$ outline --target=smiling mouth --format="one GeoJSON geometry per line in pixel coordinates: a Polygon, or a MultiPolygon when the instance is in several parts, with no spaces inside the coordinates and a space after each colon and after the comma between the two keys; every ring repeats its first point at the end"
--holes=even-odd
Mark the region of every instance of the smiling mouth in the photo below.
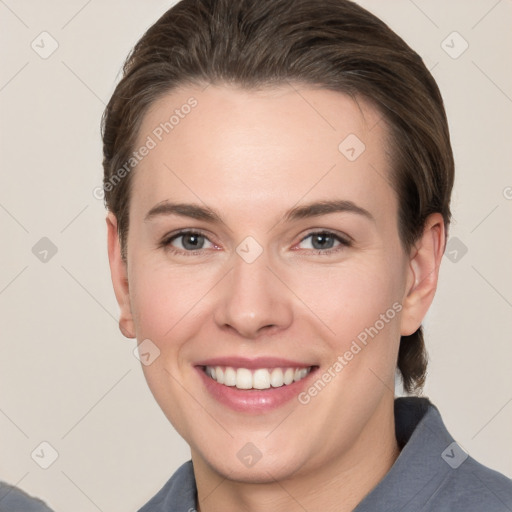
{"type": "Polygon", "coordinates": [[[286,386],[303,379],[316,367],[293,367],[273,368],[269,369],[265,368],[253,369],[218,366],[204,366],[202,369],[211,379],[222,385],[243,390],[261,390],[286,386]]]}

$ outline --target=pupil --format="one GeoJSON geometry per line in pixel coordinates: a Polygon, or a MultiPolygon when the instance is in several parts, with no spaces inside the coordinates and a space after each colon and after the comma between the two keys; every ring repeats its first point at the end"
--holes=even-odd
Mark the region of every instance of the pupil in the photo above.
{"type": "Polygon", "coordinates": [[[315,235],[313,238],[313,247],[316,249],[320,249],[331,248],[332,244],[327,243],[327,244],[324,242],[332,242],[333,240],[331,236],[330,235],[322,234],[318,234],[320,235],[315,235]],[[314,244],[318,244],[319,246],[318,247],[314,244]],[[329,247],[325,246],[329,244],[329,247]]]}

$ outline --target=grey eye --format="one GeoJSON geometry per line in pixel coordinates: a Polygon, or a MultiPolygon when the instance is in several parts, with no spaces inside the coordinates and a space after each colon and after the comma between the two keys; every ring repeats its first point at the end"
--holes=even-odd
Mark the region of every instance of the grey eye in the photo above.
{"type": "Polygon", "coordinates": [[[200,250],[205,248],[205,241],[211,244],[205,236],[195,232],[184,232],[186,233],[181,233],[172,237],[166,244],[183,250],[188,251],[200,250]],[[178,244],[178,240],[181,240],[178,244]]]}
{"type": "Polygon", "coordinates": [[[302,244],[308,240],[310,241],[306,244],[310,246],[305,249],[324,250],[328,250],[340,245],[348,245],[348,243],[337,235],[333,233],[327,232],[314,232],[316,233],[311,233],[302,240],[301,243],[302,244]]]}

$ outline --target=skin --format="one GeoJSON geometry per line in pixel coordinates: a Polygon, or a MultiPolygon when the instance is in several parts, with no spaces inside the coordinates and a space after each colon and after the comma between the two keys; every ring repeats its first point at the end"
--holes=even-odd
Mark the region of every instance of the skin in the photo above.
{"type": "Polygon", "coordinates": [[[434,296],[445,238],[441,214],[428,217],[422,238],[406,253],[398,235],[396,194],[387,180],[390,171],[386,125],[378,111],[362,99],[356,102],[341,93],[289,84],[257,91],[221,85],[174,90],[156,102],[145,116],[136,147],[192,95],[199,104],[137,165],[133,179],[126,263],[121,258],[115,215],[107,214],[109,257],[113,283],[120,310],[120,328],[125,336],[153,342],[161,353],[150,365],[142,366],[148,385],[166,416],[191,447],[201,511],[352,510],[388,471],[400,453],[395,439],[393,410],[395,369],[400,337],[414,332],[420,325],[434,296]],[[306,405],[294,399],[274,410],[262,414],[238,413],[217,402],[206,390],[194,366],[200,360],[223,356],[278,356],[317,365],[319,375],[347,351],[357,335],[372,325],[395,303],[403,309],[306,405]],[[351,201],[371,214],[371,219],[354,212],[336,212],[288,222],[282,219],[288,209],[318,200],[341,200],[351,201]],[[160,215],[145,221],[149,209],[166,200],[215,208],[223,220],[217,223],[173,215],[160,215]],[[191,256],[185,254],[188,239],[178,238],[171,243],[179,254],[159,245],[163,238],[185,228],[200,230],[207,237],[201,249],[191,256]],[[348,134],[355,134],[366,146],[365,152],[351,162],[337,148],[348,134]],[[354,240],[349,247],[334,241],[324,249],[315,249],[309,234],[323,230],[354,240]],[[235,250],[248,235],[255,239],[263,251],[250,265],[235,250]],[[236,453],[250,441],[261,452],[261,459],[250,468],[242,464],[236,453]]]}

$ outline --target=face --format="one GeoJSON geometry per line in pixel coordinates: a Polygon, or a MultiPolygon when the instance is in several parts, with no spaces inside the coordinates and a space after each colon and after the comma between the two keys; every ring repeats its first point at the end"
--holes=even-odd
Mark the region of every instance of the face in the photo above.
{"type": "Polygon", "coordinates": [[[405,252],[398,235],[396,194],[389,184],[390,165],[387,152],[386,125],[377,111],[363,100],[356,102],[343,94],[296,85],[257,91],[211,85],[204,89],[192,87],[173,91],[155,103],[144,118],[136,148],[149,147],[133,174],[126,267],[111,250],[111,262],[128,281],[125,289],[118,278],[116,293],[120,302],[123,333],[136,337],[146,355],[143,370],[150,388],[164,413],[191,447],[194,462],[241,481],[265,481],[314,471],[337,460],[349,460],[363,440],[371,439],[392,412],[395,369],[400,335],[413,333],[421,321],[408,303],[416,278],[410,255],[405,252]]]}

